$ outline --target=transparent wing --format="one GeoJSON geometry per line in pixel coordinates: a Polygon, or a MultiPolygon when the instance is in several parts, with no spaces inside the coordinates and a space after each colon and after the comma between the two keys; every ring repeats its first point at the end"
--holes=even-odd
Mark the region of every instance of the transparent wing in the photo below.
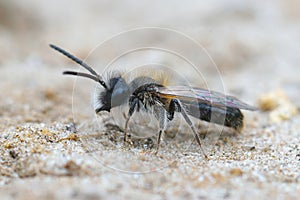
{"type": "Polygon", "coordinates": [[[235,97],[223,94],[218,92],[207,90],[200,88],[191,87],[183,86],[170,86],[168,87],[159,87],[157,92],[162,96],[168,98],[177,98],[180,100],[189,101],[193,101],[197,100],[198,102],[202,102],[213,106],[220,107],[227,107],[243,109],[252,111],[257,110],[257,108],[253,106],[247,104],[239,100],[235,97]]]}

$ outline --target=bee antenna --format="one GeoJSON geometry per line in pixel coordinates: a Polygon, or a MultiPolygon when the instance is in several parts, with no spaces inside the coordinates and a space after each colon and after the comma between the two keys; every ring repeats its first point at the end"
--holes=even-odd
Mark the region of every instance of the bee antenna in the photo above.
{"type": "Polygon", "coordinates": [[[91,73],[92,75],[91,75],[84,73],[69,71],[62,72],[64,73],[62,74],[75,75],[90,78],[90,79],[95,80],[95,81],[100,83],[103,87],[107,89],[107,86],[103,80],[102,80],[100,75],[95,71],[86,63],[84,62],[80,59],[71,54],[59,47],[55,45],[51,44],[49,46],[55,50],[59,52],[72,60],[83,67],[91,73]],[[95,76],[92,76],[93,74],[95,76]]]}
{"type": "Polygon", "coordinates": [[[71,75],[84,77],[89,78],[97,82],[99,82],[99,79],[96,77],[90,74],[80,72],[70,71],[65,71],[64,70],[63,75],[71,75]]]}

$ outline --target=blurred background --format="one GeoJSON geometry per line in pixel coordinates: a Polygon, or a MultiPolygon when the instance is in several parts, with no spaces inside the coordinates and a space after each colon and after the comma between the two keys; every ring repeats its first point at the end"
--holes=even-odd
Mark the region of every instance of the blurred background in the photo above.
{"type": "Polygon", "coordinates": [[[300,5],[297,0],[258,1],[248,1],[230,0],[221,2],[215,1],[208,3],[193,1],[183,4],[179,1],[152,1],[151,3],[143,2],[103,1],[67,1],[61,1],[41,2],[33,0],[22,2],[13,0],[0,2],[0,46],[0,61],[2,68],[5,63],[24,63],[31,59],[43,61],[56,61],[57,57],[53,56],[49,50],[48,44],[52,42],[67,48],[80,55],[85,56],[97,45],[113,35],[133,28],[154,26],[173,29],[186,34],[198,41],[206,48],[222,72],[225,73],[245,68],[259,68],[261,72],[277,73],[283,77],[288,70],[297,69],[299,46],[299,35],[300,5]]]}

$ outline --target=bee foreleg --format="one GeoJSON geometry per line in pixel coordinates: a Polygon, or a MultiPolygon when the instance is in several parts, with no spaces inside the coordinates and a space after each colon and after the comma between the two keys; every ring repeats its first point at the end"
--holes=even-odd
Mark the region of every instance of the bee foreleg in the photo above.
{"type": "Polygon", "coordinates": [[[126,142],[127,136],[127,130],[129,121],[135,110],[139,102],[140,101],[136,98],[132,98],[134,99],[130,99],[129,102],[129,110],[128,115],[126,119],[124,131],[124,142],[126,142]]]}
{"type": "Polygon", "coordinates": [[[202,147],[200,139],[197,133],[194,125],[193,122],[192,122],[187,114],[186,110],[184,108],[181,104],[181,102],[177,99],[172,99],[170,103],[170,105],[172,104],[177,106],[177,111],[181,113],[185,120],[192,130],[195,138],[200,147],[200,148],[202,152],[205,157],[206,159],[207,157],[207,156],[204,151],[202,147]]]}
{"type": "Polygon", "coordinates": [[[124,136],[124,142],[126,142],[127,138],[127,129],[129,121],[131,116],[128,115],[128,116],[125,123],[124,136]]]}
{"type": "Polygon", "coordinates": [[[161,139],[161,135],[165,132],[163,131],[165,130],[161,129],[160,128],[159,133],[157,140],[157,144],[155,154],[157,154],[159,149],[161,139]]]}

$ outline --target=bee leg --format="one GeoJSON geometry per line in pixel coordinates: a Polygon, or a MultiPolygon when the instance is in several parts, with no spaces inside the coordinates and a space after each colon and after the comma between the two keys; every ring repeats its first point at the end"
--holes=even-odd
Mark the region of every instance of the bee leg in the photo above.
{"type": "Polygon", "coordinates": [[[181,113],[185,120],[188,124],[192,130],[195,138],[200,147],[201,150],[205,158],[208,158],[203,149],[201,143],[200,139],[197,133],[193,123],[190,119],[189,116],[188,116],[186,111],[181,104],[181,102],[177,99],[172,99],[170,103],[170,105],[172,104],[177,106],[177,110],[181,113]]]}
{"type": "Polygon", "coordinates": [[[161,129],[159,132],[159,134],[157,140],[157,144],[155,152],[155,156],[157,154],[159,149],[161,138],[161,136],[164,132],[165,131],[161,129]]]}
{"type": "Polygon", "coordinates": [[[127,130],[129,121],[134,112],[136,107],[138,104],[138,99],[136,98],[132,99],[130,99],[129,104],[129,109],[128,116],[125,123],[124,138],[124,142],[126,142],[127,138],[127,130]]]}
{"type": "Polygon", "coordinates": [[[156,117],[159,121],[159,131],[157,140],[157,144],[155,154],[159,153],[158,152],[161,140],[161,136],[163,135],[166,128],[167,122],[167,113],[165,109],[161,106],[154,106],[154,112],[156,117]]]}
{"type": "Polygon", "coordinates": [[[127,137],[127,131],[128,125],[130,118],[130,117],[129,115],[126,119],[124,133],[124,140],[123,138],[124,143],[126,143],[127,137]]]}
{"type": "Polygon", "coordinates": [[[168,120],[172,121],[173,120],[176,109],[176,104],[172,99],[171,102],[170,102],[168,111],[167,116],[168,120]]]}

